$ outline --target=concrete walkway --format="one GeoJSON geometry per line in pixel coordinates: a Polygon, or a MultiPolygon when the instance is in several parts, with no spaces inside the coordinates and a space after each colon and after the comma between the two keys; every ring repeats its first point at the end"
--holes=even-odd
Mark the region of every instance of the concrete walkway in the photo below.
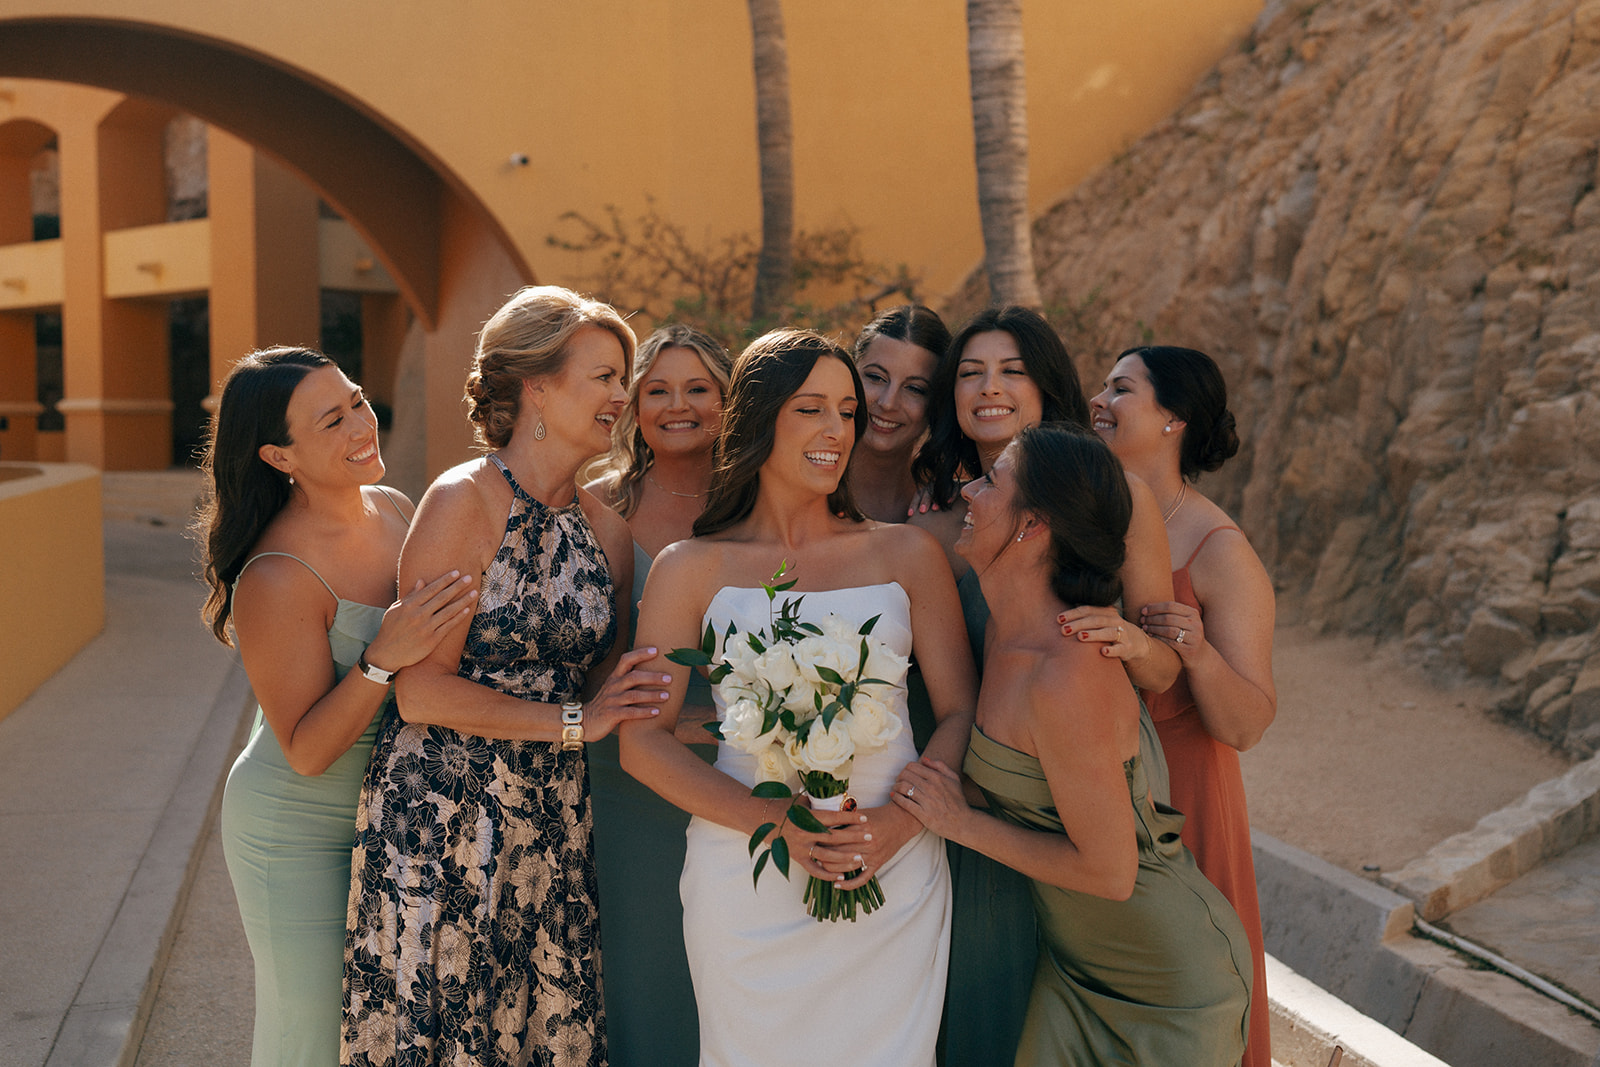
{"type": "Polygon", "coordinates": [[[191,546],[178,526],[199,482],[196,476],[161,482],[177,488],[178,515],[163,501],[144,522],[108,517],[106,532],[106,630],[0,724],[0,901],[0,1063],[17,1067],[118,1064],[149,1007],[180,902],[249,693],[234,656],[207,633],[196,614],[201,598],[191,546]]]}
{"type": "MultiPolygon", "coordinates": [[[[253,1006],[250,963],[216,836],[215,806],[221,781],[248,721],[249,689],[233,653],[213,640],[196,614],[203,593],[182,524],[199,482],[192,471],[159,475],[108,475],[106,504],[107,630],[0,725],[0,901],[0,1064],[4,1067],[206,1067],[247,1063],[253,1006]]],[[[1451,919],[1458,932],[1482,940],[1574,992],[1591,993],[1599,950],[1594,910],[1600,884],[1600,850],[1591,842],[1550,861],[1451,919]]],[[[1313,899],[1346,876],[1304,859],[1295,861],[1296,896],[1314,917],[1293,926],[1301,940],[1327,925],[1334,909],[1313,899]]],[[[1600,1047],[1600,1029],[1566,1026],[1566,1042],[1583,1067],[1600,1047]]],[[[1540,1063],[1501,1048],[1496,1064],[1540,1063]]],[[[1451,1008],[1471,1015],[1480,1003],[1463,994],[1451,1008]]],[[[1381,889],[1347,877],[1358,894],[1381,889]]],[[[1337,1013],[1319,1024],[1337,1036],[1337,1013]]],[[[1446,1055],[1451,1064],[1483,1061],[1446,1055]]]]}

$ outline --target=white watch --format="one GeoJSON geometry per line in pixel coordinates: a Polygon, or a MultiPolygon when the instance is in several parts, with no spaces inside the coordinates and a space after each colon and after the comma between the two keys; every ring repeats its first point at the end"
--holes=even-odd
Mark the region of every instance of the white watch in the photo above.
{"type": "Polygon", "coordinates": [[[366,678],[374,682],[385,685],[389,684],[397,672],[384,670],[368,663],[364,650],[358,659],[357,667],[366,678]]]}
{"type": "Polygon", "coordinates": [[[563,751],[575,751],[583,749],[585,739],[583,723],[584,708],[581,702],[569,701],[561,704],[562,724],[561,746],[563,751]]]}

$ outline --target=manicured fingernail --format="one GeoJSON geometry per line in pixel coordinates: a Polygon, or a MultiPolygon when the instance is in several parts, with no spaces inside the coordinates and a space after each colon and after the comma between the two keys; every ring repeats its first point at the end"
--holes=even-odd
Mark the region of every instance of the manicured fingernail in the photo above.
{"type": "Polygon", "coordinates": [[[665,683],[670,684],[672,680],[671,675],[662,675],[661,678],[662,682],[665,683]]]}
{"type": "Polygon", "coordinates": [[[858,864],[862,863],[862,859],[861,855],[857,854],[853,856],[853,861],[858,864]]]}
{"type": "Polygon", "coordinates": [[[864,841],[870,841],[873,839],[871,833],[865,833],[864,836],[864,841]]]}
{"type": "Polygon", "coordinates": [[[652,716],[656,716],[660,714],[660,709],[651,708],[649,714],[652,716]]]}
{"type": "Polygon", "coordinates": [[[859,822],[864,823],[868,821],[867,815],[860,815],[859,818],[859,822]]]}
{"type": "Polygon", "coordinates": [[[1071,635],[1073,632],[1073,628],[1070,626],[1063,626],[1063,635],[1071,635]]]}
{"type": "Polygon", "coordinates": [[[452,577],[457,577],[461,573],[457,570],[452,570],[452,577]]]}
{"type": "Polygon", "coordinates": [[[664,700],[669,699],[670,694],[666,692],[660,692],[658,699],[664,700]]]}

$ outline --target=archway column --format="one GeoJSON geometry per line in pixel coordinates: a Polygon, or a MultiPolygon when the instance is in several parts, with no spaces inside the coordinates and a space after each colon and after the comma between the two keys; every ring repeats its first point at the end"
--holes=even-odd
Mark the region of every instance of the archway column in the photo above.
{"type": "Polygon", "coordinates": [[[93,117],[99,122],[76,121],[58,128],[61,175],[61,219],[64,279],[63,324],[64,397],[58,405],[66,420],[66,459],[110,470],[163,469],[171,463],[171,409],[167,304],[158,300],[112,299],[104,296],[105,234],[112,230],[164,221],[166,206],[161,136],[172,110],[131,99],[93,117]]]}
{"type": "Polygon", "coordinates": [[[211,243],[210,331],[212,391],[206,406],[214,411],[217,392],[229,370],[244,354],[263,346],[281,344],[317,347],[320,335],[317,196],[302,179],[254,149],[251,145],[213,126],[209,128],[207,154],[211,243]]]}

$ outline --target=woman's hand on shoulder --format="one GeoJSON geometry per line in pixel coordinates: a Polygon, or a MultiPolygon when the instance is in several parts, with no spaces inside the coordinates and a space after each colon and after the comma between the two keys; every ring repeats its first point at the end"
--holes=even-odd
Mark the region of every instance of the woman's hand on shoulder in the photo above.
{"type": "Polygon", "coordinates": [[[1081,606],[1063,612],[1057,616],[1063,636],[1082,642],[1098,644],[1101,655],[1125,662],[1142,659],[1150,653],[1153,637],[1138,626],[1129,623],[1111,607],[1081,606]]]}

